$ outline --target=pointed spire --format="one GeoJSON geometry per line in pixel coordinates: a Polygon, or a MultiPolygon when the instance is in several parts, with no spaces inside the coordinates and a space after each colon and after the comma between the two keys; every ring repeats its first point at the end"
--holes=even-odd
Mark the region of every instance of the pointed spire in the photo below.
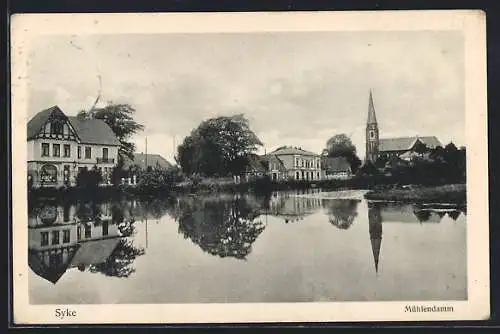
{"type": "Polygon", "coordinates": [[[367,124],[377,124],[377,122],[375,112],[374,104],[373,102],[372,91],[370,88],[369,99],[369,108],[368,115],[367,124]]]}
{"type": "Polygon", "coordinates": [[[374,261],[376,273],[378,273],[379,255],[380,254],[381,242],[382,241],[381,237],[377,238],[370,238],[372,250],[374,261]]]}

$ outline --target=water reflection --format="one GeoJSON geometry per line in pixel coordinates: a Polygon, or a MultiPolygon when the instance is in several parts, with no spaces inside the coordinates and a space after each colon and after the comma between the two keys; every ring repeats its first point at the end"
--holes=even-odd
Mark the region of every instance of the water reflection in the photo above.
{"type": "MultiPolygon", "coordinates": [[[[466,214],[465,208],[446,206],[401,204],[377,202],[368,202],[367,206],[361,206],[362,201],[358,199],[333,199],[316,193],[308,194],[293,192],[277,192],[261,197],[246,195],[193,196],[177,198],[141,200],[137,199],[115,199],[100,203],[94,201],[60,202],[46,200],[29,203],[28,225],[29,235],[29,267],[39,276],[55,284],[68,270],[73,269],[113,277],[127,278],[136,271],[135,262],[139,256],[146,255],[148,228],[148,221],[165,222],[175,221],[177,233],[189,243],[199,248],[208,255],[219,258],[232,258],[240,260],[248,260],[255,242],[264,232],[268,226],[268,218],[279,218],[272,221],[301,224],[302,220],[314,219],[330,229],[334,226],[334,230],[347,235],[353,230],[366,229],[362,224],[367,222],[369,234],[362,237],[370,242],[375,274],[379,274],[382,255],[383,224],[398,223],[439,223],[447,216],[453,221],[466,214]],[[137,222],[145,222],[146,249],[134,245],[137,222]]],[[[311,240],[312,246],[316,240],[311,240]]]]}
{"type": "Polygon", "coordinates": [[[368,209],[369,231],[370,240],[374,262],[375,268],[376,273],[378,274],[380,252],[382,240],[382,231],[383,233],[382,224],[382,218],[380,205],[378,205],[375,203],[368,203],[368,209]]]}
{"type": "Polygon", "coordinates": [[[67,270],[76,268],[80,271],[88,270],[93,273],[99,272],[108,276],[123,277],[128,277],[134,270],[132,262],[138,256],[144,254],[144,250],[133,245],[133,219],[125,219],[124,211],[109,202],[104,203],[86,202],[70,203],[66,202],[60,203],[52,201],[41,201],[30,207],[28,218],[28,263],[31,269],[39,276],[55,284],[64,274],[67,270]]]}
{"type": "Polygon", "coordinates": [[[196,244],[204,251],[212,255],[222,257],[233,257],[239,259],[245,259],[250,254],[252,245],[265,228],[265,225],[260,217],[259,207],[245,198],[241,197],[237,197],[229,200],[222,201],[211,198],[190,198],[179,202],[174,211],[173,215],[175,219],[179,224],[178,230],[185,238],[189,238],[192,242],[196,244]]]}
{"type": "Polygon", "coordinates": [[[328,221],[334,226],[342,230],[346,230],[350,228],[354,221],[357,215],[357,208],[360,200],[342,199],[338,199],[334,200],[327,200],[323,202],[327,210],[328,216],[328,221]]]}

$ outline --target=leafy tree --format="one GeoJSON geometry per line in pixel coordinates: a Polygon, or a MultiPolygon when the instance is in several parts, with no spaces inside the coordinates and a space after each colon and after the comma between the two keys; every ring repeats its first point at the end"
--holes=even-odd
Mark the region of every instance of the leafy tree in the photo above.
{"type": "Polygon", "coordinates": [[[326,144],[326,149],[328,157],[343,157],[347,159],[351,166],[351,170],[356,173],[362,163],[358,156],[357,157],[356,148],[349,137],[345,134],[337,134],[329,139],[326,144]]]}
{"type": "Polygon", "coordinates": [[[258,209],[242,198],[231,201],[196,200],[188,201],[181,201],[176,209],[172,212],[172,216],[179,222],[179,232],[196,244],[204,251],[212,255],[222,257],[233,257],[237,259],[245,259],[250,254],[253,243],[266,227],[262,221],[258,219],[259,214],[258,209]]]}
{"type": "Polygon", "coordinates": [[[107,276],[122,278],[126,278],[136,271],[133,266],[133,262],[137,257],[145,254],[144,248],[138,248],[133,245],[132,241],[128,240],[125,238],[121,238],[110,256],[103,263],[90,265],[89,271],[93,273],[101,273],[107,276]]]}
{"type": "Polygon", "coordinates": [[[327,207],[329,219],[330,223],[340,229],[346,230],[350,228],[355,219],[357,215],[357,208],[359,201],[355,200],[338,199],[330,201],[327,207]]]}
{"type": "Polygon", "coordinates": [[[196,174],[207,176],[222,176],[237,175],[244,171],[248,163],[247,155],[257,150],[257,146],[261,146],[262,143],[250,128],[248,121],[242,114],[233,116],[212,118],[203,122],[186,137],[183,142],[178,148],[178,153],[176,159],[185,173],[189,175],[196,174]]]}
{"type": "Polygon", "coordinates": [[[134,115],[136,111],[133,107],[128,104],[114,104],[110,101],[107,106],[103,108],[92,109],[89,111],[80,111],[77,116],[77,117],[85,119],[93,118],[102,120],[107,123],[120,141],[119,156],[120,160],[126,157],[133,159],[133,154],[135,150],[135,144],[129,141],[133,135],[144,129],[144,126],[134,120],[134,115]]]}
{"type": "Polygon", "coordinates": [[[422,155],[428,151],[428,148],[425,143],[424,143],[419,140],[415,143],[413,150],[420,155],[422,155]]]}

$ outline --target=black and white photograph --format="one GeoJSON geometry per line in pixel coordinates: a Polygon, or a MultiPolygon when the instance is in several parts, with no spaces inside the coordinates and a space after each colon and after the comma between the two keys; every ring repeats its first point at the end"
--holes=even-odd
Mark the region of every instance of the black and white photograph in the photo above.
{"type": "Polygon", "coordinates": [[[23,323],[205,322],[431,320],[477,320],[489,317],[488,218],[486,119],[485,19],[480,11],[321,13],[115,14],[73,14],[19,15],[12,20],[12,72],[14,319],[23,323]]]}

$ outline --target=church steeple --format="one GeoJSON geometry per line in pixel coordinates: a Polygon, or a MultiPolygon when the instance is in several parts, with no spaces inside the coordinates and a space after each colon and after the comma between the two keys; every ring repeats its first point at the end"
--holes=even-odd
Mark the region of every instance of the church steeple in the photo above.
{"type": "Polygon", "coordinates": [[[375,111],[372,93],[371,89],[370,88],[369,97],[369,108],[368,115],[367,124],[377,124],[376,116],[375,111]]]}
{"type": "Polygon", "coordinates": [[[370,89],[369,98],[368,115],[366,129],[366,143],[365,162],[369,162],[374,163],[378,157],[379,147],[379,131],[377,122],[376,117],[374,104],[373,99],[372,92],[370,89]]]}

